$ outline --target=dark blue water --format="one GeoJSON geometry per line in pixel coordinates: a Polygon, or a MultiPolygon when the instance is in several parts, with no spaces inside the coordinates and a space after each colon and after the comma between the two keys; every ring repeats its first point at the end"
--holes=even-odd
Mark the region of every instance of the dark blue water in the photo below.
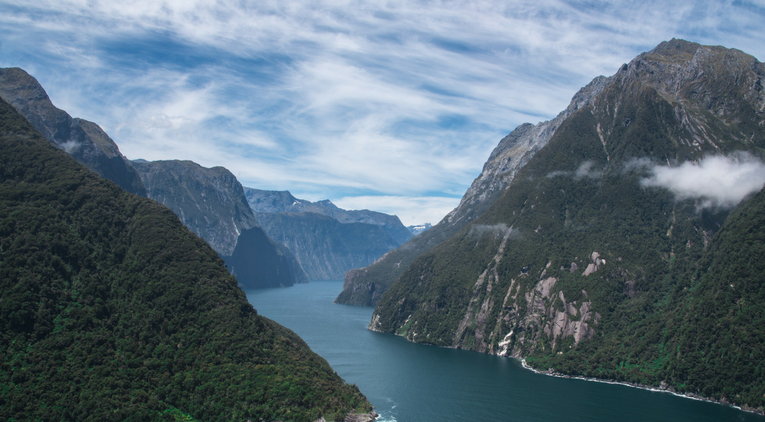
{"type": "Polygon", "coordinates": [[[446,349],[410,343],[397,336],[372,332],[366,329],[371,317],[372,308],[333,304],[332,300],[342,291],[342,281],[313,281],[307,284],[284,288],[246,291],[248,298],[261,315],[272,319],[296,332],[349,383],[355,383],[373,404],[381,417],[377,420],[402,422],[481,421],[566,421],[669,421],[740,421],[765,422],[765,417],[741,411],[734,408],[630,387],[539,375],[524,369],[518,360],[458,350],[446,349]]]}

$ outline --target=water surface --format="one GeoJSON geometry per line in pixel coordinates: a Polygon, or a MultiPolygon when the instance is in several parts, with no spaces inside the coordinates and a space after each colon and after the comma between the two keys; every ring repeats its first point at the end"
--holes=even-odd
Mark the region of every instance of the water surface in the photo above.
{"type": "Polygon", "coordinates": [[[313,281],[309,283],[286,288],[247,290],[247,297],[259,313],[293,330],[307,342],[312,349],[326,359],[339,375],[349,383],[355,383],[373,404],[381,417],[377,421],[415,422],[468,421],[472,422],[519,421],[563,421],[567,422],[604,421],[665,421],[669,422],[740,421],[765,422],[765,417],[741,411],[734,408],[625,386],[551,377],[524,370],[518,360],[465,351],[414,344],[394,335],[377,333],[366,330],[374,309],[331,303],[342,290],[342,281],[313,281]]]}

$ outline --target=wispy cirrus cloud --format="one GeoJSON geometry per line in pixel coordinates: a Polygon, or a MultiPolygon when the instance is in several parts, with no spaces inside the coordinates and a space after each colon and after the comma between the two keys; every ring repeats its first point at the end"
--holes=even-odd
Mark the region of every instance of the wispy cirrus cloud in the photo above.
{"type": "Polygon", "coordinates": [[[495,144],[518,124],[549,119],[565,107],[577,89],[599,74],[611,74],[625,61],[667,39],[675,37],[741,49],[762,58],[765,10],[761,1],[578,1],[570,0],[374,2],[354,1],[162,1],[32,0],[20,4],[0,1],[0,66],[20,66],[39,79],[57,105],[74,115],[98,122],[131,158],[160,159],[191,159],[205,166],[224,165],[246,185],[266,189],[286,189],[305,199],[380,197],[379,203],[399,204],[398,216],[417,215],[409,198],[432,197],[432,209],[442,213],[439,197],[457,201],[479,171],[495,144]]]}

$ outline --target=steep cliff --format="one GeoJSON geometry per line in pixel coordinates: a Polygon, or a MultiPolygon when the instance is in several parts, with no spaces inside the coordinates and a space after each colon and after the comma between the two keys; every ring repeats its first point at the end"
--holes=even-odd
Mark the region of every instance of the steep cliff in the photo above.
{"type": "Polygon", "coordinates": [[[310,212],[256,213],[257,218],[272,240],[282,244],[293,253],[310,279],[321,280],[341,280],[348,269],[369,264],[398,245],[381,226],[362,223],[342,223],[329,216],[310,212]]]}
{"type": "Polygon", "coordinates": [[[147,189],[148,196],[173,210],[187,227],[204,239],[223,257],[232,272],[243,286],[248,288],[286,286],[309,281],[307,277],[291,252],[271,241],[259,225],[245,198],[243,188],[234,175],[223,167],[206,168],[190,161],[171,160],[150,162],[136,161],[134,165],[147,189]]]}
{"type": "Polygon", "coordinates": [[[295,198],[287,191],[269,191],[245,188],[245,195],[259,222],[270,238],[286,246],[296,257],[310,279],[341,280],[348,270],[370,264],[384,254],[412,237],[411,233],[403,226],[398,217],[366,210],[342,210],[328,200],[312,202],[295,198]]]}
{"type": "MultiPolygon", "coordinates": [[[[599,93],[562,122],[550,141],[520,169],[504,193],[482,216],[412,263],[379,302],[370,325],[373,330],[398,333],[411,341],[529,359],[530,364],[565,372],[655,385],[762,409],[765,402],[761,351],[763,302],[758,300],[765,279],[755,263],[765,260],[761,239],[764,226],[748,223],[733,231],[748,236],[736,253],[724,240],[732,237],[718,232],[735,202],[716,197],[727,194],[705,179],[688,176],[716,170],[711,163],[724,162],[736,171],[747,166],[760,169],[765,145],[765,65],[740,51],[673,40],[635,58],[607,80],[599,93]],[[691,171],[681,180],[660,180],[659,174],[681,175],[676,170],[691,171]],[[746,272],[744,287],[730,273],[746,272]],[[720,338],[718,331],[734,330],[720,338]]],[[[753,204],[745,200],[735,212],[737,228],[750,219],[761,220],[761,192],[753,204]]],[[[761,177],[762,169],[738,180],[741,185],[751,176],[761,177]]],[[[763,187],[761,180],[752,185],[757,192],[763,187]]]]}
{"type": "Polygon", "coordinates": [[[81,119],[73,118],[64,111],[55,107],[38,81],[20,68],[0,68],[0,97],[10,104],[30,122],[48,140],[71,155],[78,161],[97,174],[112,181],[129,192],[146,197],[146,191],[137,173],[130,162],[120,152],[116,144],[97,124],[81,119]]]}
{"type": "Polygon", "coordinates": [[[222,255],[227,256],[231,255],[236,245],[240,233],[244,230],[257,226],[257,222],[247,203],[242,186],[231,172],[222,167],[205,168],[191,161],[170,160],[147,162],[137,160],[134,164],[147,190],[148,197],[157,201],[173,210],[187,227],[204,239],[217,251],[222,255]]]}
{"type": "Polygon", "coordinates": [[[434,227],[416,236],[406,243],[388,253],[368,267],[350,270],[346,275],[343,290],[335,301],[341,303],[368,306],[374,306],[390,286],[415,259],[430,250],[456,233],[466,225],[480,216],[499,198],[515,177],[517,173],[551,138],[563,121],[575,111],[589,104],[592,98],[600,92],[608,81],[608,78],[598,77],[576,94],[566,109],[553,119],[533,125],[527,123],[520,126],[500,141],[485,164],[481,173],[473,182],[461,200],[459,205],[434,227]]]}
{"type": "Polygon", "coordinates": [[[128,193],[111,182],[98,177],[42,137],[32,126],[7,103],[0,100],[0,318],[0,420],[114,421],[133,420],[280,420],[289,421],[342,420],[351,412],[369,411],[372,407],[355,386],[348,385],[294,333],[257,314],[211,247],[187,229],[170,210],[151,200],[128,193]]]}
{"type": "Polygon", "coordinates": [[[307,283],[309,279],[306,273],[291,251],[283,245],[273,240],[259,227],[253,227],[242,231],[238,239],[236,247],[230,255],[222,257],[231,273],[236,276],[239,283],[246,288],[283,287],[290,286],[297,283],[307,283]]]}
{"type": "Polygon", "coordinates": [[[284,212],[295,213],[312,213],[325,215],[331,217],[344,224],[353,223],[360,223],[378,226],[382,227],[389,236],[399,245],[411,239],[413,235],[401,222],[397,216],[368,210],[345,210],[338,207],[328,200],[314,202],[298,199],[291,195],[289,191],[268,191],[249,188],[245,188],[245,195],[251,207],[255,213],[280,213],[284,212]]]}

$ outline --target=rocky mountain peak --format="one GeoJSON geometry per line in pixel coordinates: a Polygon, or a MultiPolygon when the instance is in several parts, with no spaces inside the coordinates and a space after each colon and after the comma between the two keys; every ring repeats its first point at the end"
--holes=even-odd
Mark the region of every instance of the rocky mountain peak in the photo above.
{"type": "Polygon", "coordinates": [[[20,68],[0,68],[0,96],[20,113],[49,141],[65,151],[94,172],[112,181],[131,193],[146,196],[146,191],[137,173],[128,160],[121,154],[117,145],[97,124],[83,119],[73,118],[63,110],[56,108],[43,88],[36,79],[20,68]]]}
{"type": "Polygon", "coordinates": [[[604,76],[598,76],[574,95],[568,107],[557,115],[554,119],[536,124],[525,123],[519,126],[499,142],[484,165],[482,172],[474,181],[463,197],[459,205],[444,218],[445,223],[450,224],[460,220],[471,214],[468,209],[481,203],[494,194],[499,194],[510,184],[519,169],[540,149],[545,146],[562,122],[574,112],[588,105],[603,89],[611,79],[604,76]]]}
{"type": "Polygon", "coordinates": [[[750,103],[751,107],[759,113],[765,112],[765,92],[762,81],[765,76],[765,66],[752,56],[736,49],[731,49],[719,46],[706,46],[682,40],[675,39],[662,43],[652,50],[638,56],[628,64],[623,65],[614,77],[614,82],[625,90],[635,89],[643,83],[655,89],[667,100],[673,103],[692,102],[720,116],[738,112],[741,105],[736,99],[741,98],[750,103]]]}

